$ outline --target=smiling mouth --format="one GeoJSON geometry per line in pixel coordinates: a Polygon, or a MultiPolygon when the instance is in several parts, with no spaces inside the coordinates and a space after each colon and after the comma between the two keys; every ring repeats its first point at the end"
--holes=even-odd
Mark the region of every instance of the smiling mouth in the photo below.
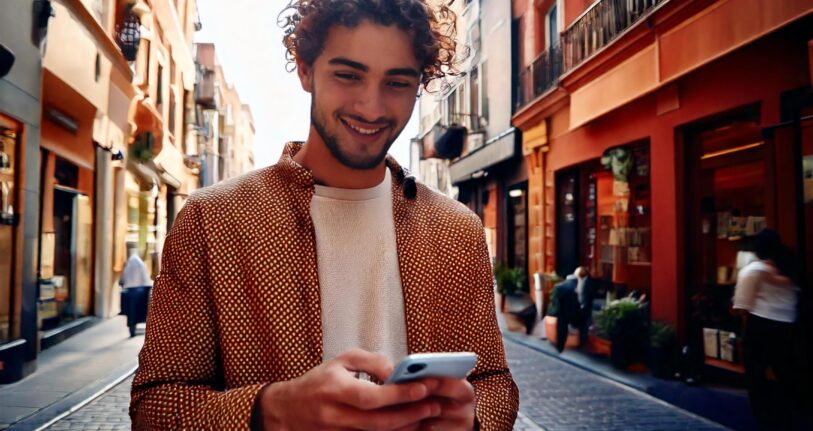
{"type": "Polygon", "coordinates": [[[380,132],[386,128],[386,126],[376,127],[375,128],[361,127],[353,124],[343,118],[339,119],[348,127],[354,131],[362,135],[372,136],[380,132]]]}

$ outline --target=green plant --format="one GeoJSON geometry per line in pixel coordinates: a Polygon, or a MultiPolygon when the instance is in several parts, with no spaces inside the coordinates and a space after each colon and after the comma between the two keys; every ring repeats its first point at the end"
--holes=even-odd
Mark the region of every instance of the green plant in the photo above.
{"type": "Polygon", "coordinates": [[[523,268],[513,268],[500,264],[495,267],[494,271],[497,287],[497,293],[504,295],[511,295],[525,290],[525,276],[523,268]]]}
{"type": "Polygon", "coordinates": [[[151,160],[154,156],[153,152],[155,137],[151,132],[146,132],[139,135],[130,146],[130,157],[136,162],[141,163],[145,163],[151,160]]]}
{"type": "Polygon", "coordinates": [[[607,338],[614,338],[630,330],[635,330],[646,327],[645,302],[640,299],[636,299],[631,296],[612,301],[601,310],[596,317],[596,327],[600,336],[607,338]]]}
{"type": "Polygon", "coordinates": [[[666,323],[657,321],[651,323],[650,330],[650,345],[655,348],[664,348],[672,346],[676,341],[676,331],[672,326],[666,323]]]}
{"type": "Polygon", "coordinates": [[[637,299],[631,296],[612,301],[596,316],[596,326],[600,335],[611,340],[611,363],[618,368],[623,369],[630,364],[645,359],[648,340],[648,325],[647,308],[643,298],[637,299]]]}

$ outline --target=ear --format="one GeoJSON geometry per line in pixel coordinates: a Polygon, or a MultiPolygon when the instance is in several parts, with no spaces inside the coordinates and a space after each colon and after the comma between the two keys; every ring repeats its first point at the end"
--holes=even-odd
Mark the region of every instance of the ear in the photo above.
{"type": "Polygon", "coordinates": [[[301,85],[304,91],[311,93],[312,89],[313,69],[311,65],[307,65],[301,60],[297,58],[296,63],[297,74],[300,80],[301,85]]]}

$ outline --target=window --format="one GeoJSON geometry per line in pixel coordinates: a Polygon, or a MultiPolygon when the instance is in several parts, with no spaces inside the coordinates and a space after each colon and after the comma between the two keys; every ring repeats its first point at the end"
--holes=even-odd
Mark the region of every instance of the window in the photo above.
{"type": "Polygon", "coordinates": [[[457,90],[453,90],[442,102],[442,110],[443,114],[444,124],[447,125],[454,121],[453,119],[455,114],[455,108],[454,104],[457,96],[457,90]]]}
{"type": "Polygon", "coordinates": [[[149,81],[150,65],[151,50],[150,52],[150,41],[142,38],[143,49],[140,50],[143,52],[143,59],[141,62],[142,70],[141,68],[140,74],[142,78],[142,82],[146,85],[149,81]]]}
{"type": "Polygon", "coordinates": [[[556,4],[547,12],[547,36],[546,47],[550,47],[558,44],[558,40],[557,9],[556,4]]]}
{"type": "MultiPolygon", "coordinates": [[[[172,135],[175,135],[176,125],[176,110],[177,110],[174,91],[170,91],[169,114],[168,118],[168,122],[169,130],[172,135]]],[[[176,141],[176,145],[178,144],[179,136],[175,136],[176,141]]]]}
{"type": "Polygon", "coordinates": [[[159,65],[157,72],[157,78],[156,101],[156,106],[161,108],[163,101],[163,66],[159,65]]]}
{"type": "Polygon", "coordinates": [[[478,67],[474,67],[469,74],[470,78],[470,103],[471,125],[473,130],[476,131],[480,129],[479,119],[480,113],[480,89],[481,85],[478,67]]]}
{"type": "Polygon", "coordinates": [[[642,141],[607,149],[601,158],[590,160],[568,169],[557,172],[555,177],[556,215],[556,272],[563,276],[571,273],[579,266],[586,266],[593,277],[597,278],[604,287],[615,286],[624,292],[650,293],[651,279],[650,263],[651,249],[651,213],[649,141],[642,141]]]}
{"type": "Polygon", "coordinates": [[[481,94],[480,101],[480,115],[483,128],[488,125],[489,113],[488,95],[487,88],[488,83],[487,66],[487,62],[483,62],[480,67],[480,90],[481,94]]]}

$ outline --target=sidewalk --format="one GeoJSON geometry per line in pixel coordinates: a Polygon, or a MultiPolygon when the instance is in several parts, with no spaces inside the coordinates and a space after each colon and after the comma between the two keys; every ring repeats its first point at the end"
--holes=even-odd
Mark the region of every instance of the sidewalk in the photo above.
{"type": "Polygon", "coordinates": [[[524,328],[509,315],[505,315],[506,319],[500,319],[504,337],[519,344],[606,378],[659,399],[667,403],[735,430],[750,431],[759,429],[751,416],[746,390],[708,386],[690,386],[680,381],[659,379],[647,373],[631,373],[613,368],[608,359],[593,355],[574,349],[567,349],[560,354],[551,343],[544,338],[544,331],[540,320],[531,335],[524,335],[524,328]]]}
{"type": "Polygon", "coordinates": [[[0,386],[0,429],[25,430],[38,429],[79,408],[132,374],[137,366],[137,355],[143,343],[143,334],[130,339],[125,316],[117,316],[101,322],[92,327],[41,353],[38,359],[38,369],[32,375],[16,383],[0,386]]]}

